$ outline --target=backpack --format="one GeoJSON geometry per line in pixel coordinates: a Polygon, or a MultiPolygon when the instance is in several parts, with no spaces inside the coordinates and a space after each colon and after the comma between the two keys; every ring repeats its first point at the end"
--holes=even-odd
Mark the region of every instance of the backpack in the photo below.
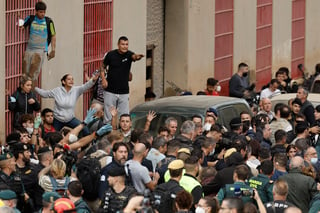
{"type": "Polygon", "coordinates": [[[52,185],[53,189],[52,190],[53,192],[57,192],[62,197],[67,197],[67,193],[66,192],[68,188],[68,185],[70,181],[70,177],[67,176],[65,180],[65,182],[63,186],[59,186],[55,178],[54,178],[50,175],[49,174],[50,181],[52,185]]]}
{"type": "Polygon", "coordinates": [[[177,187],[175,186],[174,186],[171,188],[167,188],[162,184],[161,184],[157,186],[153,193],[153,197],[155,206],[154,206],[158,211],[160,213],[173,213],[174,211],[173,209],[174,205],[174,201],[177,195],[171,192],[173,188],[177,187]]]}
{"type": "Polygon", "coordinates": [[[126,186],[130,186],[134,187],[132,179],[131,171],[129,167],[129,164],[126,164],[124,167],[126,174],[125,180],[125,184],[126,186]]]}
{"type": "MultiPolygon", "coordinates": [[[[50,23],[54,23],[53,22],[50,17],[45,16],[45,19],[47,27],[47,36],[48,34],[47,40],[48,46],[49,46],[51,42],[52,36],[50,28],[50,23]]],[[[28,26],[31,25],[31,24],[34,20],[35,19],[35,15],[31,15],[28,17],[31,17],[27,20],[28,21],[24,23],[24,26],[28,26]]],[[[54,29],[54,26],[53,27],[54,29]]]]}
{"type": "Polygon", "coordinates": [[[79,161],[76,165],[77,169],[77,177],[81,183],[83,187],[84,192],[82,196],[85,200],[93,201],[94,200],[98,198],[98,194],[100,181],[101,174],[100,173],[100,168],[101,166],[99,160],[96,158],[85,157],[79,161]]]}

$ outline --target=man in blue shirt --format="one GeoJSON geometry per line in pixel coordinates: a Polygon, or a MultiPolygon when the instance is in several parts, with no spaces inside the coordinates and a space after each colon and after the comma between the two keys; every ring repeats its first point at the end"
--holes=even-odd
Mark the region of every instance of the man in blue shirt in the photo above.
{"type": "Polygon", "coordinates": [[[37,85],[37,82],[41,67],[42,67],[43,61],[46,53],[48,53],[48,47],[51,42],[51,51],[48,55],[48,60],[49,60],[55,57],[56,39],[56,34],[53,21],[48,17],[45,16],[46,10],[46,5],[43,1],[38,1],[35,6],[36,13],[33,15],[27,16],[22,27],[21,28],[29,27],[29,38],[26,50],[24,54],[23,65],[23,73],[27,75],[33,79],[33,86],[37,85]]]}

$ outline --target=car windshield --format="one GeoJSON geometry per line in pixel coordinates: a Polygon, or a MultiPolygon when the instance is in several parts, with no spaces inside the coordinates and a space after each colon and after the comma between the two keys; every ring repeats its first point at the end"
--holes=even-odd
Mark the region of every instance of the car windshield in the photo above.
{"type": "MultiPolygon", "coordinates": [[[[158,135],[157,134],[158,128],[165,125],[165,120],[169,117],[173,117],[177,119],[178,123],[178,127],[177,132],[179,132],[180,127],[183,122],[191,118],[194,115],[188,114],[183,114],[183,115],[175,113],[157,113],[157,115],[152,121],[148,132],[154,136],[158,135]]],[[[131,112],[132,124],[136,130],[138,128],[144,129],[146,118],[147,112],[133,112],[132,114],[131,112]]]]}

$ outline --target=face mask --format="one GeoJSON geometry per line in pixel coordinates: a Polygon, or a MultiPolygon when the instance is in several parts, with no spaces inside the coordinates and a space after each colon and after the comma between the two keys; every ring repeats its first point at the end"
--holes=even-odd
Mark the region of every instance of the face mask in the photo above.
{"type": "Polygon", "coordinates": [[[311,158],[310,160],[311,164],[316,164],[318,162],[318,158],[311,158]]]}
{"type": "Polygon", "coordinates": [[[195,213],[205,213],[205,209],[201,207],[197,207],[195,211],[195,213]]]}
{"type": "Polygon", "coordinates": [[[72,134],[70,134],[69,137],[69,142],[72,143],[76,142],[78,139],[78,137],[76,135],[72,134]]]}
{"type": "Polygon", "coordinates": [[[209,131],[211,127],[211,124],[207,123],[205,123],[203,127],[203,131],[209,131]]]}
{"type": "Polygon", "coordinates": [[[244,133],[249,130],[250,126],[250,121],[244,121],[242,122],[243,124],[243,133],[244,133]]]}
{"type": "Polygon", "coordinates": [[[31,127],[27,127],[26,129],[29,134],[31,135],[33,132],[33,128],[31,127]]]}
{"type": "Polygon", "coordinates": [[[214,155],[215,151],[215,149],[213,149],[212,152],[209,153],[209,157],[210,156],[214,155]]]}
{"type": "Polygon", "coordinates": [[[219,84],[216,89],[217,92],[220,92],[221,90],[221,86],[219,84]]]}
{"type": "Polygon", "coordinates": [[[243,77],[247,77],[248,76],[248,72],[244,72],[246,73],[243,73],[243,77]]]}

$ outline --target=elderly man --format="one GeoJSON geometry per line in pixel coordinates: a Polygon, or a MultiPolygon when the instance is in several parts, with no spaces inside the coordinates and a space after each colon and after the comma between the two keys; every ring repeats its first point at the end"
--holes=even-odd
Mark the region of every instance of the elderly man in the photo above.
{"type": "Polygon", "coordinates": [[[317,185],[315,181],[312,177],[302,174],[302,170],[304,167],[304,161],[301,157],[297,156],[296,156],[291,159],[289,166],[290,168],[289,173],[280,177],[281,180],[285,180],[288,184],[289,188],[288,192],[287,201],[290,202],[302,210],[302,212],[308,212],[310,202],[317,192],[317,185]]]}
{"type": "Polygon", "coordinates": [[[269,123],[274,119],[275,115],[273,111],[271,111],[272,109],[272,104],[270,99],[268,98],[263,98],[261,101],[261,110],[257,113],[260,114],[264,114],[268,115],[269,121],[269,123]]]}
{"type": "Polygon", "coordinates": [[[318,182],[320,178],[319,176],[320,168],[320,164],[318,159],[318,155],[316,149],[313,147],[311,146],[306,149],[308,150],[305,150],[304,155],[304,159],[308,164],[313,166],[315,170],[317,175],[316,174],[316,179],[318,182]]]}
{"type": "Polygon", "coordinates": [[[175,139],[179,141],[182,145],[182,146],[190,149],[191,150],[192,150],[192,146],[195,134],[195,123],[190,120],[188,120],[182,123],[180,130],[180,135],[178,135],[175,139]]]}

